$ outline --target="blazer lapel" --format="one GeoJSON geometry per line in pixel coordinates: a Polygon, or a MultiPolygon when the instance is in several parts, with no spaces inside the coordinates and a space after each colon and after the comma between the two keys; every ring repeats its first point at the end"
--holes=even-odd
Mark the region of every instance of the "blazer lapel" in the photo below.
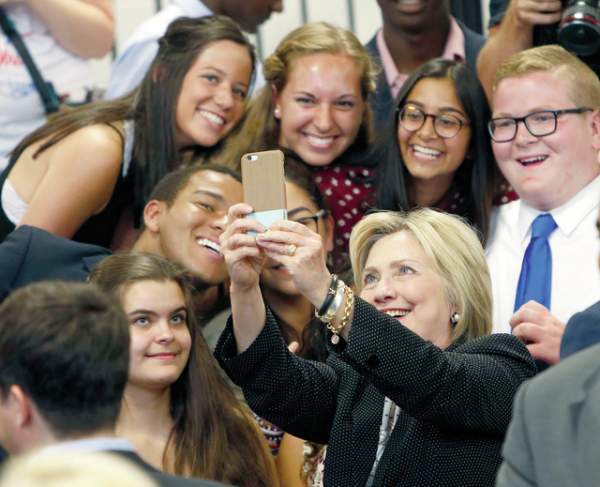
{"type": "Polygon", "coordinates": [[[364,486],[372,469],[376,456],[384,404],[384,396],[365,380],[363,378],[362,383],[363,388],[356,388],[360,391],[355,400],[358,406],[353,409],[353,415],[352,436],[353,446],[352,450],[353,454],[352,464],[354,473],[353,478],[353,485],[358,486],[364,486]]]}

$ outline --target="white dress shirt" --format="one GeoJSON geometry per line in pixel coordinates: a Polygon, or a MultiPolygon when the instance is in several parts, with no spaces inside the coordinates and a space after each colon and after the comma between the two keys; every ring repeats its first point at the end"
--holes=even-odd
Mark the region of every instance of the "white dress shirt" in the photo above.
{"type": "Polygon", "coordinates": [[[112,451],[121,451],[134,452],[133,446],[129,440],[117,437],[94,437],[75,440],[65,441],[49,445],[40,450],[39,453],[70,452],[83,452],[87,453],[91,452],[112,451]]]}
{"type": "MultiPolygon", "coordinates": [[[[600,242],[596,226],[600,205],[600,175],[562,206],[550,211],[558,227],[549,237],[549,243],[552,253],[552,274],[551,313],[560,320],[566,323],[573,314],[586,308],[600,299],[600,273],[598,267],[598,261],[600,253],[600,242]]],[[[485,250],[492,281],[493,305],[493,332],[511,332],[509,321],[514,312],[515,297],[524,254],[530,240],[532,222],[540,213],[545,213],[531,207],[521,200],[517,200],[508,204],[495,208],[492,214],[491,229],[491,237],[485,250]]]]}

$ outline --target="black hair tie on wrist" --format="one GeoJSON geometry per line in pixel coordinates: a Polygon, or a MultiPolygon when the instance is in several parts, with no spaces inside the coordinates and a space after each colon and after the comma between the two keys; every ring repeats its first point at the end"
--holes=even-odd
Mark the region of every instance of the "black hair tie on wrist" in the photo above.
{"type": "Polygon", "coordinates": [[[329,286],[328,293],[323,303],[319,309],[318,308],[317,316],[321,316],[325,314],[331,305],[333,301],[337,291],[337,287],[338,277],[336,274],[332,274],[331,280],[329,286]]]}

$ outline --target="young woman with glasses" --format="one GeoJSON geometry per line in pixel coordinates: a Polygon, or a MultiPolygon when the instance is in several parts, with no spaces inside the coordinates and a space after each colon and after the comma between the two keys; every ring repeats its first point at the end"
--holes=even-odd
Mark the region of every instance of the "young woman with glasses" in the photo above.
{"type": "Polygon", "coordinates": [[[415,207],[433,207],[466,217],[479,231],[483,243],[487,240],[490,211],[494,198],[499,192],[500,177],[495,164],[486,127],[490,112],[484,92],[475,74],[466,66],[461,63],[442,59],[436,59],[426,63],[410,76],[399,93],[396,105],[397,109],[377,149],[379,156],[375,156],[380,162],[377,206],[382,209],[405,210],[415,207]]]}

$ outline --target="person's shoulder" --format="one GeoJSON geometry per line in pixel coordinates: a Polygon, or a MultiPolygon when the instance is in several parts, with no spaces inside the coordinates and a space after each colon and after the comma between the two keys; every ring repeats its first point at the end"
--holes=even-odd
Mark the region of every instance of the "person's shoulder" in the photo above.
{"type": "Polygon", "coordinates": [[[457,346],[453,351],[467,353],[471,353],[504,354],[508,353],[527,358],[530,355],[525,346],[518,338],[511,334],[507,333],[493,333],[467,341],[457,346]]]}
{"type": "Polygon", "coordinates": [[[123,155],[124,138],[120,128],[116,128],[110,125],[98,123],[79,128],[57,144],[56,148],[60,147],[60,154],[55,152],[57,162],[62,165],[67,165],[75,170],[77,166],[71,163],[75,160],[80,160],[85,159],[86,165],[80,169],[87,171],[91,167],[102,168],[95,166],[109,167],[113,169],[120,167],[122,161],[123,155]]]}
{"type": "Polygon", "coordinates": [[[380,56],[379,51],[377,45],[377,30],[373,36],[372,36],[368,42],[364,44],[365,49],[368,51],[371,56],[375,56],[379,57],[380,56]]]}
{"type": "Polygon", "coordinates": [[[531,402],[541,403],[548,399],[561,402],[575,397],[575,391],[585,388],[589,390],[596,386],[600,380],[600,344],[597,344],[562,361],[539,374],[528,383],[527,394],[527,399],[531,402]]]}
{"type": "Polygon", "coordinates": [[[485,41],[485,36],[474,30],[469,27],[461,21],[459,19],[455,19],[465,36],[465,42],[469,42],[484,43],[485,41]]]}
{"type": "Polygon", "coordinates": [[[582,350],[590,347],[600,342],[600,301],[585,309],[575,314],[569,319],[562,338],[560,351],[561,359],[568,357],[582,350]]]}

